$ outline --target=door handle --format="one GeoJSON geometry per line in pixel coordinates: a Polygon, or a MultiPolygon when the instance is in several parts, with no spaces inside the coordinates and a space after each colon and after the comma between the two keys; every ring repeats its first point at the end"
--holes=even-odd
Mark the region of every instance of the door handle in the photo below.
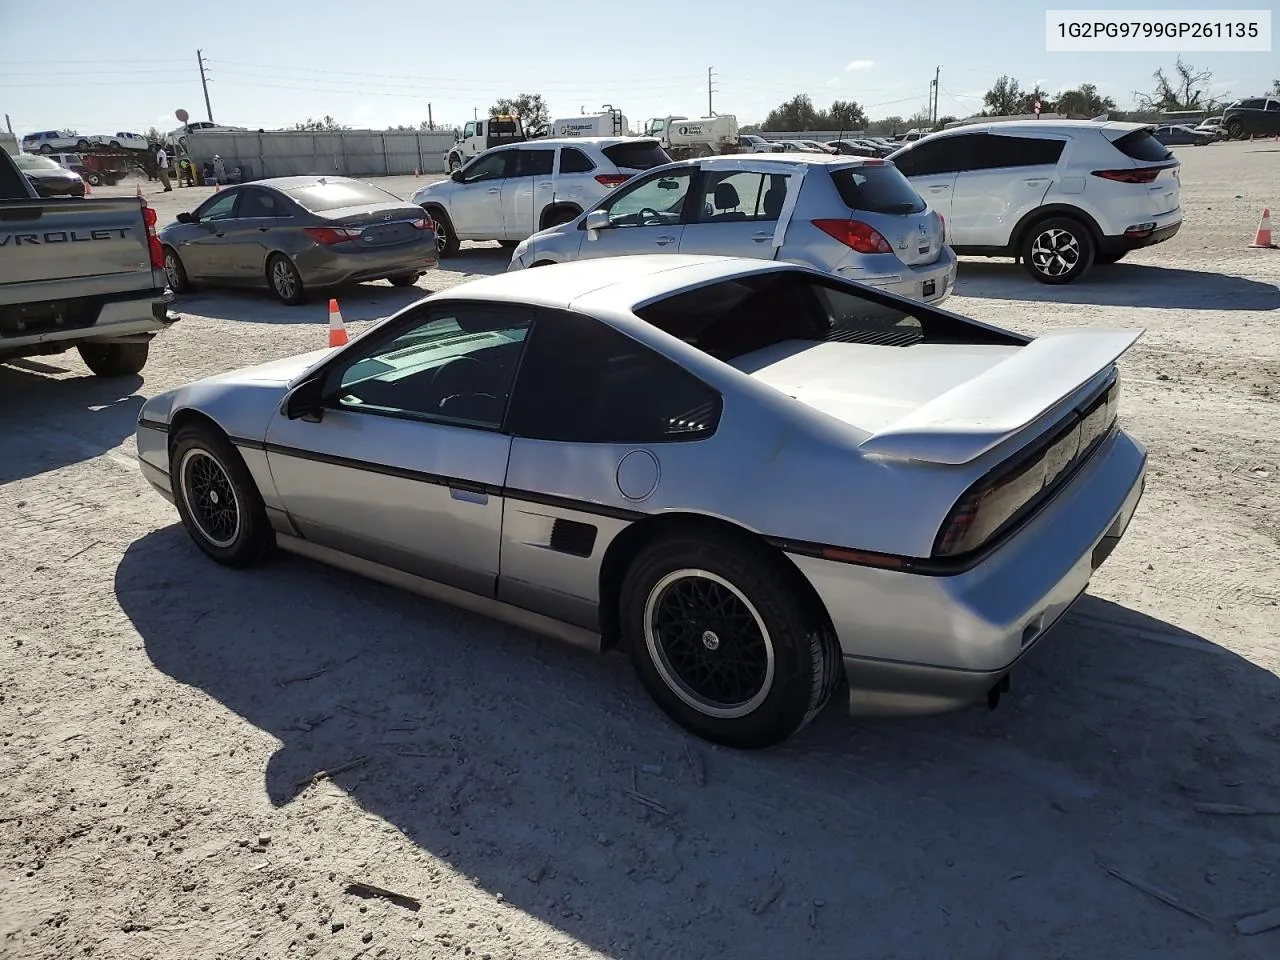
{"type": "Polygon", "coordinates": [[[655,239],[655,242],[659,245],[666,245],[675,241],[675,237],[671,236],[662,236],[655,239]]]}
{"type": "Polygon", "coordinates": [[[501,192],[501,188],[495,188],[489,188],[487,192],[491,194],[496,194],[501,192]]]}
{"type": "Polygon", "coordinates": [[[539,188],[546,188],[554,186],[550,181],[537,184],[539,188]]]}
{"type": "Polygon", "coordinates": [[[267,232],[270,228],[266,226],[260,226],[257,228],[259,232],[267,232]]]}
{"type": "Polygon", "coordinates": [[[223,237],[225,233],[221,232],[216,232],[215,231],[214,236],[219,237],[223,237]]]}
{"type": "Polygon", "coordinates": [[[937,185],[929,187],[929,191],[932,193],[938,193],[943,192],[950,189],[950,185],[937,185]]]}
{"type": "Polygon", "coordinates": [[[450,480],[449,485],[450,494],[452,499],[483,505],[488,503],[488,497],[483,485],[457,480],[450,480]]]}
{"type": "Polygon", "coordinates": [[[1025,183],[1030,186],[1034,186],[1046,183],[1049,178],[1026,178],[1025,183]]]}
{"type": "Polygon", "coordinates": [[[752,236],[753,241],[759,243],[765,242],[769,240],[773,237],[773,233],[757,233],[752,236]]]}

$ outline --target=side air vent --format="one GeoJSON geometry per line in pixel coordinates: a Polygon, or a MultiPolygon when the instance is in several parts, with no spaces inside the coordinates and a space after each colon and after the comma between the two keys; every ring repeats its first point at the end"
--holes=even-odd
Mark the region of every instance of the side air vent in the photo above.
{"type": "Polygon", "coordinates": [[[591,525],[564,519],[557,519],[553,525],[549,547],[555,551],[584,558],[591,556],[598,529],[591,525]]]}

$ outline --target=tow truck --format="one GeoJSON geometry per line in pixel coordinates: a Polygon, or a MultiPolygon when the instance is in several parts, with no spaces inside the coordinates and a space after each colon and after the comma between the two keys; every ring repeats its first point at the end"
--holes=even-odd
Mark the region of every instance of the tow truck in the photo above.
{"type": "Polygon", "coordinates": [[[461,168],[473,158],[495,146],[524,142],[529,139],[519,116],[500,114],[486,119],[467,122],[454,144],[444,155],[444,165],[450,173],[461,168]]]}

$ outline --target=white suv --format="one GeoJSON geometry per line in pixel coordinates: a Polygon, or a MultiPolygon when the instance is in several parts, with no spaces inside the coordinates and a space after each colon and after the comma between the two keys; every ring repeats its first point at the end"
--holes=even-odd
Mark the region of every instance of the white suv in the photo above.
{"type": "Polygon", "coordinates": [[[889,156],[933,209],[945,218],[950,244],[959,255],[1012,256],[1039,282],[1061,285],[1081,278],[1094,262],[1115,263],[1132,250],[1169,240],[1181,227],[1179,160],[1151,134],[1153,126],[1133,123],[1082,121],[1008,121],[969,125],[929,135],[889,156]]]}
{"type": "Polygon", "coordinates": [[[629,137],[594,138],[575,137],[560,139],[543,139],[490,148],[450,175],[450,179],[432,183],[417,191],[412,199],[437,222],[441,258],[455,255],[462,240],[499,240],[504,247],[512,247],[539,230],[572,221],[613,189],[640,172],[671,161],[657,139],[629,137]]]}

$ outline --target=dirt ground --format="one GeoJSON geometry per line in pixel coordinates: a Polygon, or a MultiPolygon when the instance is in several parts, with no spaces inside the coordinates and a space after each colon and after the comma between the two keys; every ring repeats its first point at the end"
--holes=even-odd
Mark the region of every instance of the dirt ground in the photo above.
{"type": "MultiPolygon", "coordinates": [[[[1280,929],[1248,937],[1235,931],[1238,918],[1280,906],[1280,816],[1280,748],[1280,251],[1247,249],[1264,204],[1280,212],[1280,142],[1181,148],[1185,226],[1177,237],[1063,289],[1037,285],[1008,261],[964,261],[951,309],[1034,334],[1059,325],[1144,326],[1147,332],[1124,361],[1123,420],[1151,450],[1148,491],[1127,535],[1075,610],[1017,674],[1002,706],[910,721],[849,720],[836,706],[785,747],[752,755],[711,748],[682,734],[651,705],[621,656],[598,657],[291,557],[248,573],[207,562],[137,471],[132,433],[142,398],[195,378],[324,345],[326,304],[287,309],[258,294],[198,294],[178,301],[184,319],[154,344],[144,376],[115,382],[93,379],[74,354],[0,367],[0,956],[19,958],[591,958],[870,958],[1195,960],[1280,957],[1280,929]],[[418,898],[420,906],[344,892],[353,879],[418,898]],[[1235,804],[1262,812],[1228,816],[1197,811],[1197,803],[1235,804]],[[631,799],[632,782],[662,810],[631,799]]],[[[497,244],[471,244],[419,286],[435,290],[506,266],[497,244]]],[[[343,293],[340,304],[355,329],[420,294],[377,283],[343,293]]],[[[165,222],[210,191],[143,184],[165,222]]],[[[407,198],[414,178],[395,178],[387,186],[407,198]]],[[[134,193],[134,181],[95,194],[134,193]]]]}

